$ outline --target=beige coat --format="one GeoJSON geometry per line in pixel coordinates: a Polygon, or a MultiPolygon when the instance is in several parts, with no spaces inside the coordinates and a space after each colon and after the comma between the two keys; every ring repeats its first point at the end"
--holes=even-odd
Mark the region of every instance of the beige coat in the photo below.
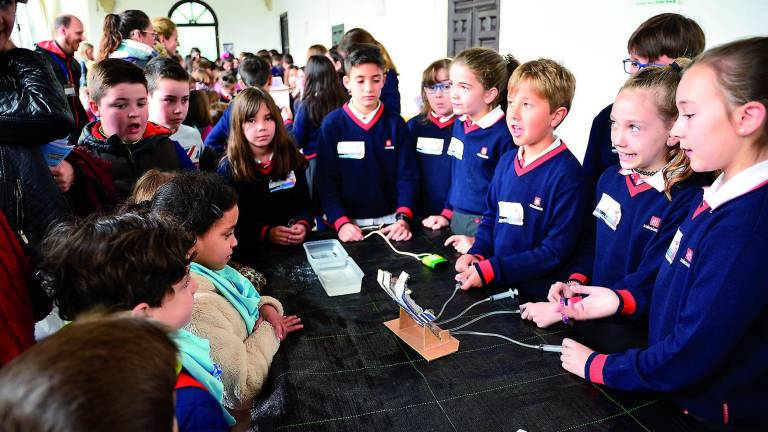
{"type": "MultiPolygon", "coordinates": [[[[223,402],[230,410],[249,409],[253,399],[260,391],[268,374],[272,359],[280,345],[272,325],[263,319],[251,334],[247,328],[241,316],[225,297],[219,294],[207,277],[192,273],[198,285],[191,320],[186,329],[196,335],[209,341],[211,349],[211,357],[221,368],[224,391],[223,402]]],[[[266,304],[274,306],[282,316],[283,308],[279,301],[269,296],[262,296],[260,306],[266,304]]]]}

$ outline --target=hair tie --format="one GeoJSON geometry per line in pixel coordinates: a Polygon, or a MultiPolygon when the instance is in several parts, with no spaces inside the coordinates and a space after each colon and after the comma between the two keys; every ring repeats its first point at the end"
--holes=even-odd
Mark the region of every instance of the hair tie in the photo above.
{"type": "Polygon", "coordinates": [[[673,61],[670,65],[672,69],[678,72],[682,72],[682,69],[679,64],[676,63],[676,61],[673,61]]]}
{"type": "Polygon", "coordinates": [[[216,217],[220,218],[223,216],[223,212],[221,210],[217,205],[211,203],[210,208],[212,212],[216,217]]]}

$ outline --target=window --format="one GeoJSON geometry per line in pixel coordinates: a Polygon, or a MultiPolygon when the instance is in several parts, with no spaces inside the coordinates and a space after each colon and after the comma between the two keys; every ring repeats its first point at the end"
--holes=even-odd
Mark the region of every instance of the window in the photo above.
{"type": "Polygon", "coordinates": [[[202,55],[214,62],[219,56],[218,21],[214,12],[207,4],[201,1],[178,1],[170,10],[168,16],[177,25],[180,43],[179,52],[188,54],[193,47],[199,48],[202,55]]]}

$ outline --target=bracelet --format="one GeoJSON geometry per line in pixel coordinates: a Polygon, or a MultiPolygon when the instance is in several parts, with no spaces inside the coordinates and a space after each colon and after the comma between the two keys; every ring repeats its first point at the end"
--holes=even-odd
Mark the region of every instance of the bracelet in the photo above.
{"type": "Polygon", "coordinates": [[[559,301],[561,308],[561,312],[562,322],[567,325],[570,323],[569,317],[562,310],[562,308],[566,307],[568,303],[567,299],[561,296],[559,301]]]}
{"type": "Polygon", "coordinates": [[[407,214],[403,213],[397,213],[396,216],[396,220],[402,220],[409,224],[410,226],[411,219],[407,214]]]}

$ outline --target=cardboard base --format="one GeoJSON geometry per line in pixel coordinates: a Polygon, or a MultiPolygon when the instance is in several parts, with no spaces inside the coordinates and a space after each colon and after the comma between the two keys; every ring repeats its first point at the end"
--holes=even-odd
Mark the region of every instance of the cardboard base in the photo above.
{"type": "Polygon", "coordinates": [[[446,330],[440,330],[437,335],[425,326],[420,324],[412,319],[410,315],[401,308],[399,318],[385,322],[384,325],[428,361],[430,361],[453,353],[458,351],[459,341],[450,335],[450,332],[446,330]]]}

